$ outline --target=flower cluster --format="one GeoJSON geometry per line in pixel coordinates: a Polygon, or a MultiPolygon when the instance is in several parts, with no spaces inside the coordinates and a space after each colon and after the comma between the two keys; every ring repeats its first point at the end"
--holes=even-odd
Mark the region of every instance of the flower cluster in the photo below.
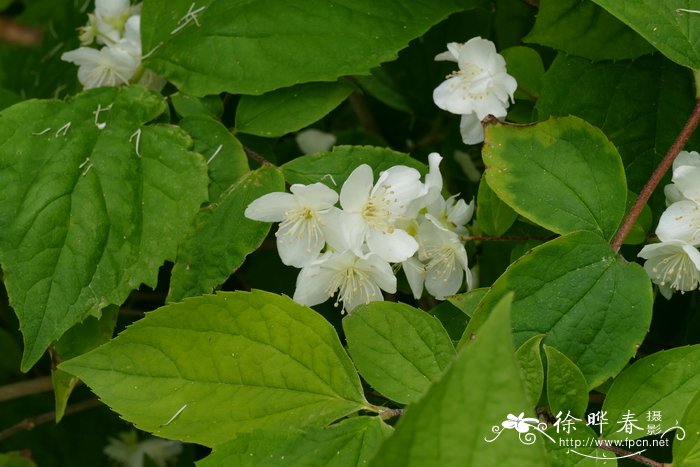
{"type": "Polygon", "coordinates": [[[118,86],[136,82],[157,90],[161,89],[165,82],[162,78],[141,67],[142,53],[140,31],[140,4],[132,6],[128,0],[95,0],[95,12],[88,15],[88,24],[80,29],[80,39],[82,47],[62,54],[62,60],[78,65],[78,79],[85,89],[107,86],[118,86]],[[101,48],[87,47],[94,44],[101,48]]]}
{"type": "Polygon", "coordinates": [[[424,289],[439,299],[458,292],[466,278],[467,287],[471,287],[471,274],[465,249],[460,236],[467,233],[466,224],[472,217],[474,206],[452,197],[445,199],[441,194],[443,182],[439,169],[441,155],[432,152],[429,157],[429,172],[422,183],[418,170],[405,166],[394,166],[380,173],[375,183],[372,168],[365,164],[359,166],[349,176],[338,193],[322,183],[307,185],[296,184],[291,186],[290,193],[270,193],[252,202],[245,211],[245,216],[256,221],[280,222],[276,235],[278,251],[284,264],[300,268],[294,298],[297,302],[310,306],[322,303],[337,293],[336,306],[342,301],[345,312],[350,311],[360,304],[384,299],[381,292],[396,293],[397,281],[391,264],[401,264],[414,296],[420,298],[424,289]]]}
{"type": "Polygon", "coordinates": [[[460,129],[464,144],[477,144],[485,140],[481,121],[489,115],[499,118],[504,118],[517,86],[516,80],[506,72],[505,60],[496,50],[495,46],[491,41],[476,37],[463,44],[455,43],[448,43],[448,51],[437,55],[434,60],[443,61],[452,61],[458,64],[459,70],[449,75],[446,80],[433,91],[434,104],[444,110],[461,115],[460,129]]]}
{"type": "Polygon", "coordinates": [[[700,253],[697,248],[700,244],[700,153],[681,151],[673,164],[672,184],[665,186],[667,207],[660,219],[656,231],[660,243],[645,246],[638,255],[646,260],[644,267],[653,281],[658,284],[661,292],[666,298],[670,298],[673,291],[687,292],[697,289],[700,283],[700,253]]]}

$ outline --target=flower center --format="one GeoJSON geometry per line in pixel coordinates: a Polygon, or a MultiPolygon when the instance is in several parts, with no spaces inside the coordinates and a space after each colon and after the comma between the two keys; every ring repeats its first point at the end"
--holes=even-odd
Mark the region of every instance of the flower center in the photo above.
{"type": "Polygon", "coordinates": [[[285,219],[281,222],[276,235],[291,243],[299,240],[305,237],[307,245],[305,250],[310,253],[314,249],[313,246],[325,240],[322,229],[322,225],[313,209],[306,207],[302,207],[285,212],[285,219]]]}
{"type": "Polygon", "coordinates": [[[352,265],[338,272],[333,276],[325,293],[330,297],[338,290],[338,294],[334,306],[337,308],[340,302],[347,303],[358,303],[356,298],[359,294],[360,302],[367,303],[371,301],[372,294],[371,281],[369,277],[364,271],[357,269],[352,265]]]}
{"type": "Polygon", "coordinates": [[[682,253],[678,253],[673,255],[665,257],[652,267],[652,271],[657,275],[660,285],[667,285],[676,290],[683,291],[690,291],[696,289],[700,280],[700,272],[688,256],[682,253]]]}
{"type": "Polygon", "coordinates": [[[456,267],[455,254],[455,249],[451,246],[443,246],[439,247],[427,248],[425,253],[429,261],[426,269],[433,279],[440,280],[446,283],[456,267]]]}

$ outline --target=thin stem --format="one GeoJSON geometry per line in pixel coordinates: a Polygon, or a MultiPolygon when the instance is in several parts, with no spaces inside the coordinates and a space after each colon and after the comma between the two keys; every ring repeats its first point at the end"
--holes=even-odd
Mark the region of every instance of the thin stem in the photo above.
{"type": "Polygon", "coordinates": [[[247,147],[244,146],[243,149],[247,156],[256,161],[261,165],[266,165],[275,166],[264,157],[263,156],[247,147]]]}
{"type": "MultiPolygon", "coordinates": [[[[34,428],[39,425],[50,422],[55,420],[55,411],[51,411],[34,417],[30,417],[4,430],[0,431],[0,441],[4,440],[20,432],[32,430],[34,428]]],[[[101,405],[101,402],[97,399],[91,399],[74,404],[68,406],[65,411],[65,415],[68,415],[96,407],[101,405]]]]}
{"type": "Polygon", "coordinates": [[[700,100],[697,101],[692,113],[673,144],[647,182],[641,191],[638,197],[614,238],[610,246],[618,252],[642,211],[644,206],[666,173],[672,166],[673,162],[700,122],[700,100]]]}
{"type": "Polygon", "coordinates": [[[367,104],[363,96],[357,92],[353,92],[349,97],[349,102],[353,111],[357,117],[362,127],[369,133],[382,137],[382,136],[376,121],[367,104]]]}
{"type": "Polygon", "coordinates": [[[655,461],[646,457],[637,454],[629,455],[634,453],[620,448],[613,445],[612,444],[600,443],[598,447],[605,450],[612,452],[621,456],[626,456],[627,460],[628,459],[634,460],[642,464],[653,467],[663,467],[667,465],[667,464],[655,461]]]}
{"type": "Polygon", "coordinates": [[[6,401],[53,390],[52,380],[50,376],[47,376],[0,386],[0,401],[6,401]]]}

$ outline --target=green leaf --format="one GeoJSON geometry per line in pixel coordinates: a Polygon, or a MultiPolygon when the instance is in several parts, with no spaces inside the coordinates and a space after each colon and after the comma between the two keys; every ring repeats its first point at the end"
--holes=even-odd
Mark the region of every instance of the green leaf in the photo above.
{"type": "Polygon", "coordinates": [[[541,357],[540,346],[544,335],[536,335],[524,342],[517,350],[515,354],[519,364],[521,377],[530,403],[529,407],[535,407],[538,403],[542,394],[544,379],[544,370],[541,357]]]}
{"type": "MultiPolygon", "coordinates": [[[[101,310],[101,318],[91,316],[67,331],[54,345],[52,355],[53,362],[71,359],[89,351],[110,340],[113,335],[120,307],[112,305],[101,310]]],[[[64,414],[69,397],[79,380],[71,375],[56,368],[51,373],[54,391],[56,410],[56,423],[60,422],[64,414]]]]}
{"type": "Polygon", "coordinates": [[[0,88],[0,110],[1,110],[21,101],[22,100],[20,96],[10,91],[0,88]]]}
{"type": "Polygon", "coordinates": [[[508,73],[516,79],[518,87],[515,94],[515,99],[522,99],[537,100],[540,90],[542,77],[545,71],[540,55],[534,50],[528,47],[517,46],[502,50],[501,55],[505,58],[508,73]]]}
{"type": "Polygon", "coordinates": [[[0,194],[0,256],[10,301],[19,318],[25,344],[22,368],[25,372],[37,361],[49,344],[74,325],[110,304],[121,304],[131,290],[143,283],[155,286],[159,267],[167,259],[174,259],[177,245],[206,197],[206,166],[202,156],[188,151],[192,139],[176,127],[144,124],[161,114],[165,108],[162,97],[140,87],[95,89],[67,101],[26,101],[0,112],[0,185],[5,187],[0,194]],[[106,126],[101,131],[95,124],[96,119],[106,126]],[[101,110],[97,118],[94,114],[99,105],[101,110]]]}
{"type": "Polygon", "coordinates": [[[700,439],[697,435],[700,431],[700,391],[698,391],[690,402],[679,424],[685,431],[686,435],[684,439],[675,439],[673,442],[673,465],[677,467],[691,467],[697,465],[700,460],[700,439]]]}
{"type": "Polygon", "coordinates": [[[489,289],[490,288],[485,287],[474,289],[468,292],[447,297],[447,300],[468,316],[472,317],[474,311],[481,300],[485,296],[489,289]]]}
{"type": "Polygon", "coordinates": [[[692,345],[655,353],[636,362],[619,375],[614,381],[607,394],[603,407],[608,413],[609,424],[604,431],[604,437],[611,439],[633,439],[646,436],[646,416],[648,411],[660,411],[662,416],[662,432],[675,425],[676,421],[681,419],[691,401],[700,390],[700,345],[692,345]],[[628,411],[635,415],[642,430],[633,430],[633,433],[617,432],[623,426],[618,423],[628,411]]]}
{"type": "Polygon", "coordinates": [[[300,431],[267,432],[259,431],[240,434],[234,439],[217,446],[212,454],[197,463],[197,467],[226,467],[230,466],[247,467],[276,467],[282,465],[299,466],[354,467],[366,464],[384,439],[391,433],[392,429],[377,417],[363,417],[345,419],[338,424],[325,428],[313,428],[304,432],[300,431]]]}
{"type": "Polygon", "coordinates": [[[370,76],[357,76],[353,77],[365,92],[386,105],[402,112],[412,113],[411,107],[398,89],[390,73],[384,67],[372,69],[370,76]]]}
{"type": "Polygon", "coordinates": [[[381,446],[376,457],[370,463],[371,467],[398,466],[436,466],[447,467],[477,466],[482,467],[512,465],[512,460],[516,459],[519,466],[547,466],[541,442],[528,447],[519,442],[513,430],[508,430],[492,443],[485,441],[494,437],[491,427],[499,427],[508,414],[526,412],[529,404],[520,379],[518,366],[513,350],[510,329],[510,296],[496,306],[491,317],[480,331],[474,343],[461,352],[439,382],[435,383],[420,401],[410,406],[397,424],[395,433],[381,446]]]}
{"type": "Polygon", "coordinates": [[[380,2],[369,0],[341,0],[333,2],[319,2],[315,0],[298,0],[292,3],[275,0],[231,3],[225,0],[207,0],[197,3],[196,7],[204,9],[197,16],[197,24],[191,22],[178,30],[178,23],[191,6],[190,0],[174,0],[169,2],[145,1],[142,13],[142,41],[144,54],[150,54],[145,64],[174,83],[183,91],[196,96],[229,92],[255,95],[296,84],[317,81],[334,81],[340,76],[364,74],[381,63],[395,58],[398,51],[453,12],[473,7],[474,1],[435,0],[427,3],[408,0],[388,0],[380,2]]]}
{"type": "Polygon", "coordinates": [[[212,117],[216,119],[220,118],[224,110],[222,99],[217,95],[210,95],[199,98],[178,92],[170,96],[171,102],[177,114],[181,117],[203,116],[212,117]]]}
{"type": "Polygon", "coordinates": [[[635,353],[650,326],[652,307],[652,290],[650,281],[642,268],[621,258],[597,235],[587,232],[577,232],[556,239],[535,248],[512,264],[493,285],[478,307],[460,342],[461,346],[470,341],[488,315],[488,310],[508,293],[514,292],[513,313],[513,333],[516,345],[520,345],[534,335],[545,334],[544,343],[562,352],[579,368],[586,378],[590,390],[618,373],[635,353]]]}
{"type": "Polygon", "coordinates": [[[479,227],[485,234],[497,236],[503,235],[513,224],[516,220],[518,215],[509,205],[502,201],[494,191],[489,186],[485,178],[482,178],[479,184],[476,207],[476,217],[479,227]]]}
{"type": "Polygon", "coordinates": [[[588,392],[586,378],[571,360],[555,348],[544,345],[544,349],[547,359],[547,397],[552,414],[563,413],[562,419],[568,412],[576,418],[582,418],[588,405],[588,392]]]}
{"type": "Polygon", "coordinates": [[[428,313],[438,319],[446,331],[453,342],[459,341],[465,329],[469,319],[469,316],[467,315],[458,308],[448,301],[443,301],[431,309],[428,313]]]}
{"type": "Polygon", "coordinates": [[[358,377],[333,328],[322,316],[286,297],[260,291],[224,293],[194,298],[150,312],[106,345],[60,365],[60,369],[80,377],[111,408],[139,428],[159,436],[212,446],[230,439],[238,434],[259,429],[282,430],[324,425],[367,406],[358,377]]]}
{"type": "Polygon", "coordinates": [[[179,250],[173,269],[167,301],[172,302],[187,297],[210,293],[240,267],[247,255],[257,249],[266,237],[272,224],[254,221],[244,217],[244,211],[252,201],[270,192],[284,191],[284,181],[278,168],[266,165],[244,176],[219,198],[218,202],[202,210],[195,220],[194,228],[183,242],[179,250]]]}
{"type": "Polygon", "coordinates": [[[378,392],[394,401],[405,404],[417,401],[440,376],[454,358],[455,352],[450,338],[438,319],[425,312],[401,303],[383,302],[373,302],[359,307],[342,321],[347,341],[348,350],[362,377],[378,392]]]}
{"type": "Polygon", "coordinates": [[[625,212],[627,190],[622,163],[616,149],[600,130],[575,117],[551,118],[534,126],[518,127],[500,124],[487,126],[483,156],[487,169],[485,173],[486,180],[495,193],[521,215],[554,232],[562,234],[583,230],[595,232],[607,239],[613,236],[625,212]]]}
{"type": "Polygon", "coordinates": [[[547,442],[545,445],[547,449],[549,459],[554,467],[614,467],[618,465],[616,455],[610,451],[595,447],[598,437],[591,427],[580,422],[576,422],[571,425],[568,434],[562,426],[557,433],[556,427],[551,427],[545,432],[553,438],[553,442],[547,442]]]}
{"type": "Polygon", "coordinates": [[[416,169],[424,175],[427,170],[426,166],[406,154],[384,148],[368,146],[336,146],[332,151],[303,156],[295,159],[285,164],[281,167],[287,183],[292,184],[298,183],[307,184],[322,182],[339,191],[339,189],[353,170],[362,164],[368,164],[374,171],[376,177],[380,171],[385,170],[395,165],[405,165],[416,169]]]}
{"type": "Polygon", "coordinates": [[[266,137],[277,137],[303,128],[319,120],[341,104],[353,91],[353,87],[345,81],[329,83],[311,83],[301,84],[286,88],[275,90],[259,96],[243,96],[240,101],[236,113],[236,130],[241,132],[266,137]]]}
{"type": "Polygon", "coordinates": [[[541,0],[535,26],[524,40],[530,42],[551,47],[569,54],[578,55],[593,60],[616,60],[633,58],[653,52],[653,48],[640,36],[614,17],[591,1],[587,0],[541,0]]]}
{"type": "Polygon", "coordinates": [[[34,467],[37,465],[31,460],[31,455],[27,457],[21,452],[10,452],[8,453],[0,453],[0,467],[34,467]]]}
{"type": "Polygon", "coordinates": [[[680,11],[678,9],[694,9],[692,3],[688,0],[668,0],[661,2],[654,0],[638,0],[631,4],[614,0],[592,0],[633,29],[648,41],[662,53],[675,62],[693,69],[700,69],[700,19],[696,13],[680,11]]]}
{"type": "MultiPolygon", "coordinates": [[[[691,113],[695,100],[695,92],[691,73],[659,55],[644,57],[634,61],[592,63],[584,59],[559,54],[544,76],[541,95],[536,106],[539,120],[554,115],[575,115],[600,128],[616,146],[623,160],[629,189],[638,193],[675,139],[691,113]]],[[[659,190],[660,203],[663,208],[663,190],[659,190]]],[[[696,138],[689,144],[693,148],[700,140],[696,138]]]]}
{"type": "Polygon", "coordinates": [[[207,159],[209,176],[209,202],[216,203],[224,193],[238,180],[249,171],[248,161],[242,145],[221,123],[208,116],[202,115],[194,115],[183,118],[178,125],[189,133],[194,141],[194,150],[200,153],[207,159]]]}

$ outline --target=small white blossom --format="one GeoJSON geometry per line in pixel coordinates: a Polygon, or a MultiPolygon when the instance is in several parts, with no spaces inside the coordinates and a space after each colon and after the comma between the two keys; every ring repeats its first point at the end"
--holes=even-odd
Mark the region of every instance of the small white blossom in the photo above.
{"type": "Polygon", "coordinates": [[[144,464],[144,457],[147,455],[154,464],[160,467],[164,467],[182,452],[182,445],[179,441],[167,440],[153,437],[139,442],[136,432],[121,433],[119,439],[113,438],[109,439],[109,444],[104,448],[104,452],[107,456],[123,466],[128,467],[142,467],[144,464]]]}
{"type": "Polygon", "coordinates": [[[335,135],[311,128],[300,132],[294,137],[299,147],[304,154],[311,154],[328,150],[336,143],[337,139],[335,135]]]}
{"type": "Polygon", "coordinates": [[[646,245],[637,255],[647,260],[644,265],[645,270],[654,283],[658,284],[665,297],[670,299],[671,291],[678,291],[685,292],[697,289],[700,282],[700,252],[691,245],[680,240],[669,240],[661,243],[646,245]]]}
{"type": "Polygon", "coordinates": [[[442,109],[462,116],[460,128],[465,144],[475,144],[483,141],[484,137],[481,122],[489,114],[497,118],[504,118],[507,114],[507,110],[517,86],[515,79],[507,74],[505,61],[501,55],[497,53],[495,46],[492,42],[477,36],[464,44],[448,43],[448,51],[437,55],[434,59],[457,62],[459,70],[448,76],[446,80],[433,91],[434,102],[442,109]]]}
{"type": "Polygon", "coordinates": [[[291,193],[270,193],[253,201],[246,209],[244,215],[250,219],[269,222],[281,222],[276,234],[278,251],[284,264],[302,268],[317,257],[325,245],[326,237],[324,232],[326,223],[325,218],[338,200],[338,194],[322,183],[316,183],[308,186],[298,184],[292,185],[290,189],[291,193]]]}
{"type": "Polygon", "coordinates": [[[404,166],[395,166],[381,173],[377,181],[373,186],[373,174],[369,165],[363,164],[353,171],[341,188],[340,199],[342,210],[331,213],[327,235],[328,243],[338,251],[351,250],[358,255],[363,255],[362,249],[365,241],[369,251],[390,262],[401,262],[412,256],[416,252],[418,245],[414,238],[395,224],[404,219],[404,215],[410,203],[423,193],[424,188],[417,170],[404,166]]]}
{"type": "Polygon", "coordinates": [[[61,59],[78,65],[78,78],[85,89],[107,86],[117,86],[128,84],[140,65],[139,60],[132,55],[126,50],[118,46],[104,47],[99,50],[93,48],[83,47],[62,54],[61,59]]]}
{"type": "Polygon", "coordinates": [[[396,293],[396,279],[388,262],[373,254],[358,256],[349,250],[341,253],[326,252],[320,258],[303,268],[298,276],[294,296],[294,300],[299,303],[311,306],[325,302],[337,292],[336,307],[341,301],[345,311],[350,312],[358,305],[383,300],[381,290],[391,293],[396,293]]]}
{"type": "Polygon", "coordinates": [[[471,273],[468,267],[468,260],[465,248],[457,234],[441,226],[439,221],[428,214],[426,220],[421,223],[418,230],[418,238],[420,246],[418,256],[423,263],[426,271],[425,280],[425,287],[428,292],[440,300],[447,296],[457,293],[461,287],[466,276],[467,288],[471,287],[471,273]]]}
{"type": "Polygon", "coordinates": [[[693,200],[698,204],[697,193],[698,195],[697,180],[700,180],[700,153],[693,151],[680,151],[673,163],[673,182],[679,181],[683,188],[683,193],[676,183],[672,183],[666,186],[664,190],[666,197],[666,202],[667,206],[682,200],[693,200]],[[687,192],[688,197],[684,192],[687,192]],[[695,199],[692,198],[695,194],[695,199]]]}

